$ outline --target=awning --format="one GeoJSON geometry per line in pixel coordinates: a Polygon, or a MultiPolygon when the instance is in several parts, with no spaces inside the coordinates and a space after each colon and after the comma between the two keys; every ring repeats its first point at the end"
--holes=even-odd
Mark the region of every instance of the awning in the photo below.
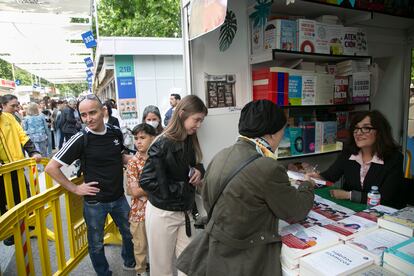
{"type": "Polygon", "coordinates": [[[86,48],[82,41],[81,34],[91,29],[91,10],[92,0],[73,0],[69,1],[51,0],[46,1],[36,0],[0,0],[0,58],[12,63],[16,66],[53,83],[77,83],[86,81],[86,66],[83,60],[87,57],[92,57],[92,50],[86,48]],[[79,21],[79,17],[87,23],[73,23],[79,21]]]}

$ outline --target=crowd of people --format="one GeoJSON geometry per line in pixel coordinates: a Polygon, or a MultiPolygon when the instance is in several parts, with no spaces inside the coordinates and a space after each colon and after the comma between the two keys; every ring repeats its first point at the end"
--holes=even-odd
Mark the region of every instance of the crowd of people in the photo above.
{"type": "MultiPolygon", "coordinates": [[[[380,112],[372,111],[358,113],[351,122],[349,142],[337,160],[326,172],[309,174],[297,189],[291,186],[285,169],[276,159],[274,154],[283,136],[287,121],[285,114],[276,104],[266,100],[250,102],[241,111],[238,128],[240,134],[235,144],[219,152],[213,159],[206,170],[202,162],[203,156],[197,133],[208,113],[208,109],[199,97],[191,95],[182,98],[177,94],[170,94],[171,109],[162,117],[158,107],[151,105],[143,109],[142,122],[132,129],[135,153],[131,154],[124,146],[116,104],[110,100],[103,102],[93,93],[67,102],[45,100],[39,103],[32,103],[22,108],[14,96],[6,96],[2,98],[3,113],[0,118],[1,132],[6,124],[11,124],[16,129],[10,134],[1,133],[3,146],[0,150],[2,164],[24,158],[22,150],[9,154],[10,135],[13,135],[13,145],[23,149],[32,157],[48,156],[52,158],[45,170],[54,180],[71,192],[84,198],[83,213],[87,227],[88,251],[95,271],[99,276],[112,274],[104,252],[104,225],[108,213],[113,218],[122,236],[122,257],[124,270],[135,270],[138,276],[150,271],[153,276],[191,275],[281,275],[280,255],[282,239],[277,235],[279,218],[292,223],[304,219],[312,207],[314,198],[314,177],[335,181],[344,176],[343,188],[330,191],[333,197],[363,203],[372,185],[377,185],[386,206],[401,207],[402,155],[392,137],[390,125],[380,112]],[[205,209],[209,212],[207,248],[190,246],[195,236],[194,220],[196,191],[201,191],[205,209]],[[60,170],[78,160],[85,182],[77,186],[60,170]],[[127,176],[126,192],[123,183],[124,168],[127,176]],[[50,148],[60,149],[52,156],[50,148]],[[131,197],[131,206],[127,203],[126,195],[131,197]],[[191,248],[191,252],[186,254],[185,248],[191,248]],[[180,254],[177,271],[176,259],[180,254]]],[[[6,210],[4,192],[0,190],[2,213],[6,210]]]]}

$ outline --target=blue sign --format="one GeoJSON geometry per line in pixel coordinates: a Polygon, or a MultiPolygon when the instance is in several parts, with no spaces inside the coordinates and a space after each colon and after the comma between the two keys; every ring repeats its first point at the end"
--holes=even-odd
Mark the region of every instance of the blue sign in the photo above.
{"type": "Polygon", "coordinates": [[[93,72],[89,69],[86,70],[87,76],[89,78],[93,76],[93,72]]]}
{"type": "Polygon", "coordinates": [[[35,83],[34,85],[33,83],[33,88],[35,88],[39,87],[39,85],[35,83]]]}
{"type": "Polygon", "coordinates": [[[17,79],[16,78],[15,83],[18,87],[21,83],[21,80],[17,79]]]}
{"type": "Polygon", "coordinates": [[[88,57],[84,59],[86,66],[89,68],[94,66],[92,59],[89,57],[88,57]]]}
{"type": "Polygon", "coordinates": [[[87,48],[92,48],[97,46],[97,43],[91,31],[87,31],[89,32],[86,32],[81,35],[84,42],[87,48]]]}
{"type": "Polygon", "coordinates": [[[117,86],[119,97],[119,99],[127,99],[131,98],[135,99],[136,97],[135,85],[135,81],[134,77],[118,77],[117,80],[117,86]]]}

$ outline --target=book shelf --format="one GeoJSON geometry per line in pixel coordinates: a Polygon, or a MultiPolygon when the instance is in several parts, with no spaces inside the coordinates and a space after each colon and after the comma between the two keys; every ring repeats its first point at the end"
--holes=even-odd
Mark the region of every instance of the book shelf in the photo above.
{"type": "Polygon", "coordinates": [[[337,142],[337,145],[335,150],[325,151],[321,152],[305,153],[306,154],[293,155],[277,157],[277,160],[286,160],[291,159],[302,158],[312,156],[318,156],[331,154],[336,153],[342,152],[343,146],[342,142],[337,142]]]}
{"type": "Polygon", "coordinates": [[[312,53],[293,51],[284,50],[278,49],[268,49],[256,54],[251,55],[249,60],[251,65],[262,65],[262,63],[269,63],[273,61],[277,61],[295,59],[302,59],[306,61],[310,61],[327,62],[331,61],[334,62],[338,62],[351,59],[354,60],[368,60],[370,64],[373,58],[370,56],[345,55],[336,55],[317,53],[312,53]]]}

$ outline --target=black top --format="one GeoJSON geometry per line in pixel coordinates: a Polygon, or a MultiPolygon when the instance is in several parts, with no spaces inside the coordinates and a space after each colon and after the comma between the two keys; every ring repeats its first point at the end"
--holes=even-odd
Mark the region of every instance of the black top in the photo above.
{"type": "Polygon", "coordinates": [[[367,195],[370,191],[372,186],[378,186],[381,197],[381,205],[389,206],[399,209],[405,207],[403,187],[403,156],[399,151],[395,151],[388,159],[384,160],[384,165],[373,163],[372,162],[364,180],[363,186],[361,188],[360,177],[360,164],[353,160],[349,160],[351,153],[343,152],[338,158],[330,167],[330,168],[320,175],[325,179],[334,182],[338,181],[343,176],[344,178],[343,189],[347,191],[351,191],[351,200],[356,202],[365,204],[367,201],[367,195]]]}
{"type": "Polygon", "coordinates": [[[189,137],[183,142],[178,142],[167,139],[165,136],[160,136],[151,146],[148,151],[148,157],[140,177],[140,185],[148,194],[149,201],[156,207],[164,210],[175,211],[185,211],[193,209],[195,190],[193,185],[189,183],[189,177],[190,167],[196,167],[204,176],[204,169],[202,164],[196,164],[196,158],[192,142],[189,137]]]}
{"type": "Polygon", "coordinates": [[[84,166],[83,170],[85,182],[97,181],[100,192],[95,196],[85,196],[85,201],[89,201],[109,202],[117,200],[124,193],[123,186],[123,168],[122,159],[123,141],[121,139],[122,135],[120,129],[107,124],[104,133],[96,133],[86,128],[87,136],[87,146],[85,147],[84,133],[80,132],[71,137],[71,138],[53,158],[55,160],[64,165],[68,165],[81,158],[82,154],[84,159],[84,166]]]}
{"type": "Polygon", "coordinates": [[[63,133],[67,133],[74,134],[78,132],[80,130],[81,126],[80,122],[76,119],[74,114],[75,110],[68,106],[64,109],[63,110],[61,116],[62,116],[61,121],[61,129],[63,133]]]}
{"type": "Polygon", "coordinates": [[[119,120],[115,117],[111,116],[108,118],[108,122],[107,123],[111,125],[116,126],[119,128],[120,127],[119,120]]]}

